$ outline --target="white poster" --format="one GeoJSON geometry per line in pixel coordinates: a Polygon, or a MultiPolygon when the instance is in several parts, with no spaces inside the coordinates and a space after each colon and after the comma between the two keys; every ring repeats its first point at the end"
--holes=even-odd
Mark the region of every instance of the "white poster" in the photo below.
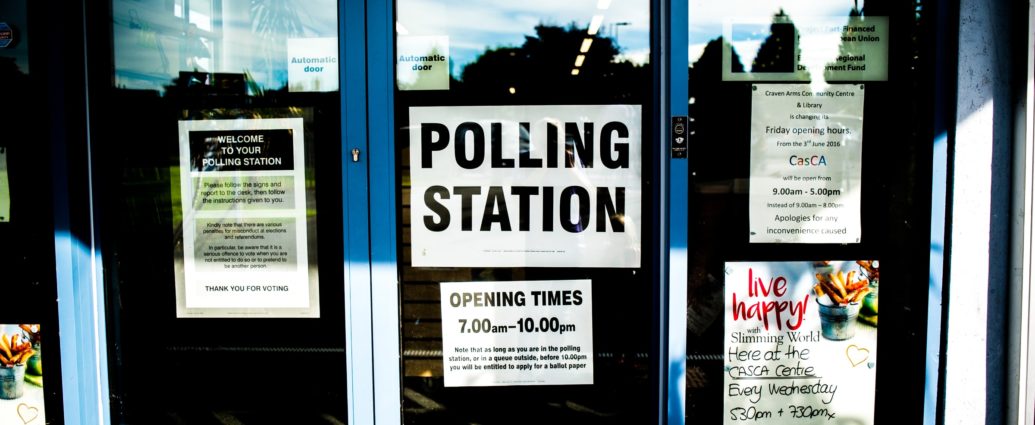
{"type": "Polygon", "coordinates": [[[0,146],[0,222],[10,222],[10,212],[11,204],[9,178],[7,168],[7,148],[0,146]]]}
{"type": "Polygon", "coordinates": [[[873,424],[877,354],[877,274],[876,261],[851,261],[726,263],[723,404],[724,424],[756,423],[761,424],[873,424]]]}
{"type": "Polygon", "coordinates": [[[641,186],[641,113],[639,105],[569,105],[541,106],[410,107],[410,156],[412,265],[416,267],[597,267],[640,268],[641,186]]]}
{"type": "Polygon", "coordinates": [[[449,36],[406,36],[400,35],[397,39],[396,48],[397,70],[396,75],[398,89],[403,91],[412,90],[448,90],[450,86],[449,36]]]}
{"type": "Polygon", "coordinates": [[[751,121],[750,198],[750,243],[859,243],[861,236],[861,175],[864,91],[862,85],[831,85],[816,89],[806,84],[758,84],[753,86],[751,121]]]}
{"type": "MultiPolygon", "coordinates": [[[[41,330],[39,324],[0,324],[0,424],[39,425],[47,424],[41,344],[41,330]]],[[[56,362],[61,359],[48,356],[56,362]]],[[[57,335],[52,333],[48,337],[57,335]]]]}
{"type": "Polygon", "coordinates": [[[594,358],[591,281],[587,280],[561,281],[515,281],[441,282],[441,305],[444,382],[447,387],[538,385],[593,385],[594,358]]]}
{"type": "Polygon", "coordinates": [[[829,82],[852,81],[888,81],[888,67],[889,24],[886,16],[825,17],[819,16],[774,17],[769,16],[764,18],[734,18],[724,21],[724,40],[728,40],[723,49],[723,81],[798,81],[829,82]]]}
{"type": "Polygon", "coordinates": [[[328,92],[337,91],[339,87],[338,38],[334,37],[311,37],[307,38],[287,38],[288,72],[288,87],[290,92],[328,92]]]}
{"type": "Polygon", "coordinates": [[[309,266],[303,140],[303,119],[299,118],[180,121],[180,186],[182,213],[182,260],[177,263],[178,317],[318,317],[318,305],[315,273],[309,266]]]}

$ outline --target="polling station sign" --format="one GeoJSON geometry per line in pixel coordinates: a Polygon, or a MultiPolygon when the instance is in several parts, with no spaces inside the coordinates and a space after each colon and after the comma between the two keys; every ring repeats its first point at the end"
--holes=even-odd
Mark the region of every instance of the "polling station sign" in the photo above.
{"type": "Polygon", "coordinates": [[[417,267],[606,267],[629,268],[640,267],[641,187],[641,109],[639,105],[517,105],[513,106],[416,107],[409,109],[412,266],[417,267]]]}

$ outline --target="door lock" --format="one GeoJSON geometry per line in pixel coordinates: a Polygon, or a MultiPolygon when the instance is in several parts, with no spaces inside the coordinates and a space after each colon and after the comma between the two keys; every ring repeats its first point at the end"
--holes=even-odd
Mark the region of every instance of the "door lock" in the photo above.
{"type": "Polygon", "coordinates": [[[359,160],[360,152],[361,152],[359,148],[353,148],[351,152],[353,162],[358,162],[359,160]]]}

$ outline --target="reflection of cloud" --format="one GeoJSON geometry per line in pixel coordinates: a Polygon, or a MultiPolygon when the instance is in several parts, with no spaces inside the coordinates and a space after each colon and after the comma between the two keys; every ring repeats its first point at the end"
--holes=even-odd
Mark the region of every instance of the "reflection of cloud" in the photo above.
{"type": "MultiPolygon", "coordinates": [[[[778,3],[772,3],[771,8],[761,7],[757,0],[724,0],[720,2],[715,2],[703,0],[692,0],[689,5],[688,10],[691,31],[689,35],[691,44],[703,44],[722,35],[722,24],[724,20],[744,18],[770,18],[782,9],[793,20],[799,17],[814,16],[847,16],[853,5],[849,2],[835,2],[808,0],[784,0],[778,3]]],[[[860,7],[864,7],[864,2],[860,0],[860,7]]],[[[745,64],[751,63],[745,60],[745,64]]]]}
{"type": "Polygon", "coordinates": [[[734,41],[729,44],[734,48],[740,59],[740,61],[744,66],[745,70],[749,70],[751,67],[763,41],[764,40],[747,40],[743,41],[734,41]]]}
{"type": "Polygon", "coordinates": [[[616,56],[614,60],[616,62],[622,62],[627,61],[639,66],[649,63],[650,48],[646,48],[633,51],[624,52],[616,56]]]}
{"type": "Polygon", "coordinates": [[[613,37],[611,24],[621,21],[630,23],[620,30],[621,44],[631,52],[649,48],[649,3],[645,0],[611,2],[606,10],[598,9],[598,0],[579,0],[567,2],[552,0],[494,0],[473,3],[459,0],[401,0],[398,9],[398,22],[413,35],[440,35],[449,36],[453,72],[459,72],[467,64],[475,60],[479,54],[491,48],[520,46],[528,35],[533,35],[535,26],[542,24],[567,27],[570,23],[583,28],[588,27],[594,15],[603,15],[601,26],[602,36],[613,37]]]}

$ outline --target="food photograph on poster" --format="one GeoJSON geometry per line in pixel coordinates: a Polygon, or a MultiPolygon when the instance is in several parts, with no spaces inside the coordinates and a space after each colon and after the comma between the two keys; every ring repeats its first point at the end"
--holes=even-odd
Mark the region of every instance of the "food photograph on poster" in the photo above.
{"type": "Polygon", "coordinates": [[[879,262],[868,261],[726,262],[725,301],[724,382],[724,423],[736,423],[747,420],[762,423],[828,423],[839,420],[862,424],[873,424],[875,384],[877,361],[877,333],[879,262]]]}
{"type": "Polygon", "coordinates": [[[41,333],[39,324],[0,324],[0,424],[46,424],[44,405],[43,376],[41,349],[41,333]]]}

